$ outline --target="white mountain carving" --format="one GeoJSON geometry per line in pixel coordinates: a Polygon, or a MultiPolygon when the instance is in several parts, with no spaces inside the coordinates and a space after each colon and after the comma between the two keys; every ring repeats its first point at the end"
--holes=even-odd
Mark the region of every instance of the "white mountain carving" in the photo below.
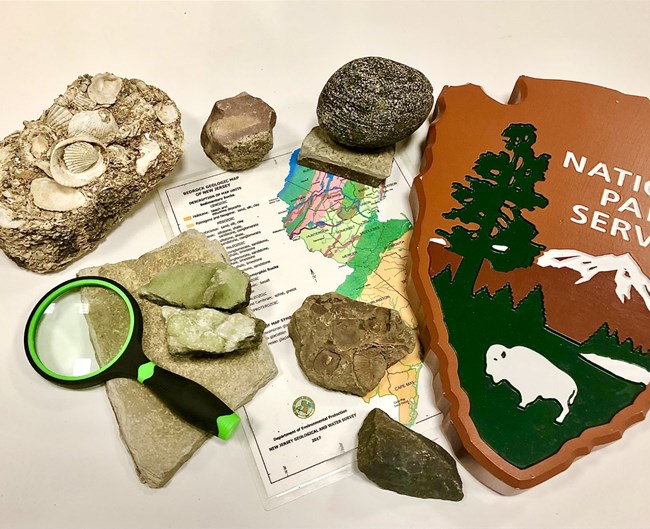
{"type": "Polygon", "coordinates": [[[632,256],[628,253],[621,255],[606,254],[598,256],[594,256],[572,249],[553,249],[545,252],[537,259],[537,264],[543,267],[568,268],[577,271],[581,276],[574,284],[586,283],[599,273],[615,271],[616,295],[622,303],[630,299],[632,290],[637,291],[644,301],[650,312],[650,280],[643,272],[632,256]]]}

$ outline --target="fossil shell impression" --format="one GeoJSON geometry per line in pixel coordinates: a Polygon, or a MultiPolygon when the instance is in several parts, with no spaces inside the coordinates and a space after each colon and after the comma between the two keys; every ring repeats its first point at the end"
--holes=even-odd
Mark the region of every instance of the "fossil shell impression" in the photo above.
{"type": "Polygon", "coordinates": [[[68,136],[90,135],[104,144],[110,143],[118,132],[119,128],[111,112],[103,108],[98,110],[86,111],[79,112],[73,116],[68,125],[68,136]]]}
{"type": "Polygon", "coordinates": [[[166,125],[172,123],[178,119],[179,115],[178,111],[174,105],[170,103],[164,104],[161,101],[155,108],[156,115],[160,122],[166,125]]]}
{"type": "Polygon", "coordinates": [[[66,133],[68,129],[68,125],[73,116],[72,112],[66,107],[55,104],[47,111],[46,118],[46,123],[54,130],[61,133],[66,133]]]}
{"type": "Polygon", "coordinates": [[[50,211],[68,211],[79,208],[85,204],[86,198],[83,193],[76,189],[61,185],[49,178],[39,178],[32,181],[31,186],[31,192],[35,205],[42,209],[50,211]]]}
{"type": "Polygon", "coordinates": [[[122,79],[110,73],[96,74],[92,79],[87,91],[88,96],[94,101],[99,104],[106,105],[111,105],[115,102],[123,84],[122,79]]]}
{"type": "Polygon", "coordinates": [[[160,146],[157,142],[146,137],[144,137],[139,148],[141,155],[136,161],[136,173],[142,176],[146,174],[147,170],[151,167],[158,156],[161,152],[160,146]]]}
{"type": "Polygon", "coordinates": [[[77,109],[82,111],[93,110],[97,105],[97,103],[91,99],[86,95],[82,94],[78,94],[73,97],[71,102],[72,106],[77,109]]]}
{"type": "Polygon", "coordinates": [[[104,145],[92,136],[81,135],[59,142],[53,149],[50,161],[50,167],[52,178],[62,185],[68,187],[81,187],[91,182],[105,172],[106,166],[103,155],[104,145]]]}

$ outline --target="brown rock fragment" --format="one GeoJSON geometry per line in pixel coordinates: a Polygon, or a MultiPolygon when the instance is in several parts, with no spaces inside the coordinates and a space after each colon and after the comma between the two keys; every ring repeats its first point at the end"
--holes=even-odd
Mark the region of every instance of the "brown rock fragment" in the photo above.
{"type": "Polygon", "coordinates": [[[309,296],[292,316],[288,328],[289,334],[293,342],[300,367],[311,382],[326,388],[363,396],[376,387],[388,368],[415,349],[417,342],[417,332],[406,325],[397,311],[352,300],[336,293],[309,296]]]}
{"type": "Polygon", "coordinates": [[[236,171],[248,169],[258,165],[273,146],[272,130],[276,122],[276,114],[273,108],[260,99],[243,92],[236,96],[218,101],[214,105],[212,111],[201,132],[201,144],[206,154],[215,164],[228,171],[236,171]]]}

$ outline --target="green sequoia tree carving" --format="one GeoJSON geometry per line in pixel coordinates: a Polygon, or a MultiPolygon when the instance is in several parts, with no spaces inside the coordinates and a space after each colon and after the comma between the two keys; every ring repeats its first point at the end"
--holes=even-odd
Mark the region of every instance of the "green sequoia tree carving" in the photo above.
{"type": "Polygon", "coordinates": [[[532,265],[534,259],[545,247],[532,241],[538,233],[533,224],[522,216],[522,211],[546,207],[549,201],[534,190],[535,184],[543,180],[549,164],[550,154],[535,155],[532,146],[537,140],[535,127],[531,124],[511,124],[502,133],[506,149],[512,154],[502,151],[497,154],[492,152],[481,153],[472,170],[480,177],[466,175],[467,185],[457,182],[453,184],[452,197],[461,205],[442,215],[448,219],[458,219],[463,225],[455,225],[450,232],[439,229],[435,231],[449,242],[449,250],[462,256],[462,260],[454,278],[455,287],[471,293],[483,261],[487,259],[495,270],[505,272],[532,265]]]}

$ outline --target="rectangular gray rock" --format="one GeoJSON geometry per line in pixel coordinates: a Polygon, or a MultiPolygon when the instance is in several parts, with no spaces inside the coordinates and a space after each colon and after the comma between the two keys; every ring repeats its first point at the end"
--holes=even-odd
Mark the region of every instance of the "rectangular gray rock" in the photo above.
{"type": "Polygon", "coordinates": [[[314,127],[303,141],[297,162],[306,167],[326,172],[374,187],[378,187],[382,183],[390,176],[395,150],[394,145],[382,149],[365,151],[361,150],[352,150],[336,143],[319,127],[314,127]]]}

